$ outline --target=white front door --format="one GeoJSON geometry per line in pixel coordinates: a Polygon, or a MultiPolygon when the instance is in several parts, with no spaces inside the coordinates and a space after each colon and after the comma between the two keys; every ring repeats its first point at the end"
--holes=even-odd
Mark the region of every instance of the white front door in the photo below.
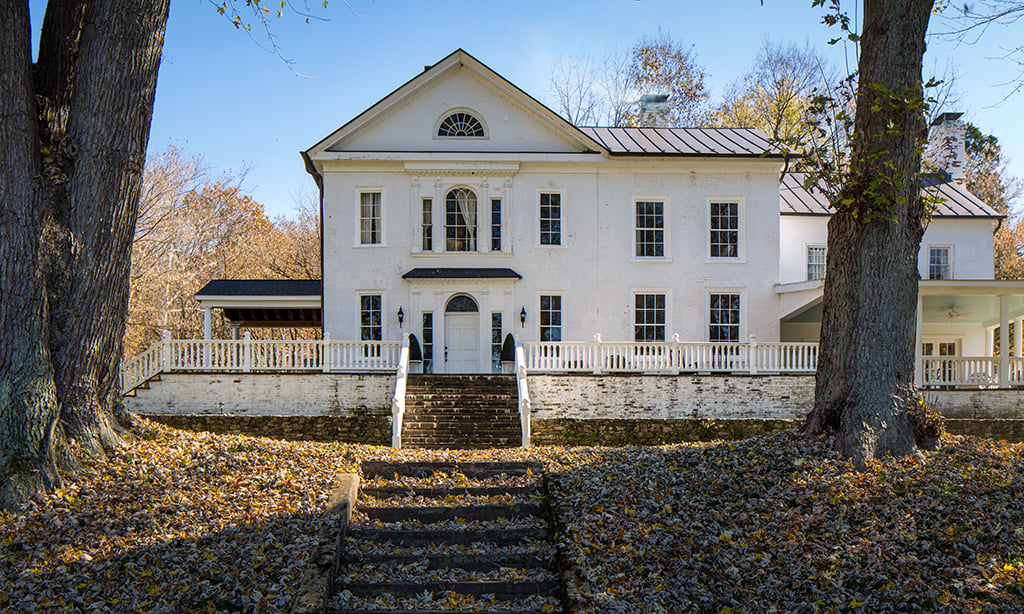
{"type": "Polygon", "coordinates": [[[445,314],[445,373],[479,373],[480,348],[479,312],[458,313],[450,312],[445,314]]]}

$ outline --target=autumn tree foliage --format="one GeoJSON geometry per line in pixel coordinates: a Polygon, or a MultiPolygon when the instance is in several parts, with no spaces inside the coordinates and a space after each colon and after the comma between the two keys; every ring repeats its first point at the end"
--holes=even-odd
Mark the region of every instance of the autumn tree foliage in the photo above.
{"type": "Polygon", "coordinates": [[[1024,279],[1024,222],[1020,208],[1021,198],[1024,193],[1024,182],[1011,174],[997,137],[985,134],[972,124],[967,124],[966,143],[967,164],[965,169],[967,188],[999,213],[1007,216],[994,237],[995,249],[995,275],[997,279],[1024,279]]]}
{"type": "Polygon", "coordinates": [[[749,71],[730,85],[714,113],[714,123],[724,127],[758,128],[778,142],[795,142],[807,133],[805,120],[813,98],[820,93],[826,92],[835,80],[835,72],[828,60],[808,45],[783,44],[766,39],[762,44],[749,71]]]}
{"type": "MultiPolygon", "coordinates": [[[[151,158],[147,164],[132,257],[131,295],[124,353],[130,356],[149,347],[167,330],[176,338],[202,338],[202,310],[193,295],[212,279],[317,279],[320,274],[319,212],[308,198],[301,202],[295,218],[281,217],[273,221],[267,216],[263,206],[245,193],[241,186],[245,173],[230,174],[214,177],[201,157],[172,146],[162,153],[151,158]]],[[[214,335],[228,337],[228,323],[217,317],[214,322],[214,335]]]]}
{"type": "Polygon", "coordinates": [[[643,36],[627,51],[612,48],[599,63],[588,56],[565,57],[553,68],[549,82],[556,101],[556,110],[574,125],[601,124],[615,126],[637,126],[640,118],[639,99],[643,94],[668,94],[670,124],[674,126],[706,126],[711,119],[710,94],[706,84],[707,74],[694,48],[660,30],[656,36],[643,36]]]}

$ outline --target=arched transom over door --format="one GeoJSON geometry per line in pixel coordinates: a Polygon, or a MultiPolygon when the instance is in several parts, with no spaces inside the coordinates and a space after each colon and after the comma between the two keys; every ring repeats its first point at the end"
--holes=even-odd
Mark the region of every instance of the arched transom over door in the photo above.
{"type": "Polygon", "coordinates": [[[480,322],[479,309],[475,300],[467,295],[456,295],[448,301],[445,311],[445,371],[449,373],[475,373],[480,371],[480,322]]]}

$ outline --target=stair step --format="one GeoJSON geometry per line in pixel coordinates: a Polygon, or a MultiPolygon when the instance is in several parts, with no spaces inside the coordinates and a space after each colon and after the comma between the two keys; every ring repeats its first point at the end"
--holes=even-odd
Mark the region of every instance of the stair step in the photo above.
{"type": "Polygon", "coordinates": [[[360,511],[372,519],[384,522],[398,522],[408,520],[415,520],[428,524],[456,519],[494,521],[503,518],[507,519],[544,516],[546,508],[537,503],[510,505],[487,505],[432,507],[359,507],[360,511]]]}
{"type": "Polygon", "coordinates": [[[342,560],[343,565],[388,565],[393,566],[426,563],[426,569],[458,569],[481,572],[504,568],[521,569],[534,568],[549,569],[553,567],[553,558],[526,554],[470,554],[445,556],[401,555],[386,554],[380,555],[345,556],[342,560]]]}
{"type": "Polygon", "coordinates": [[[450,496],[468,495],[473,496],[493,496],[506,494],[513,495],[523,495],[538,491],[533,487],[482,487],[478,486],[434,487],[410,487],[399,486],[395,487],[362,487],[359,495],[381,499],[401,497],[411,495],[429,498],[444,498],[450,496]]]}
{"type": "Polygon", "coordinates": [[[503,474],[508,475],[525,475],[529,473],[538,473],[542,471],[543,465],[537,462],[409,462],[365,461],[360,464],[363,478],[381,477],[390,479],[395,475],[415,477],[429,477],[436,473],[460,473],[470,478],[482,478],[491,477],[503,474]]]}
{"type": "Polygon", "coordinates": [[[388,594],[400,596],[411,596],[427,591],[435,594],[451,592],[466,595],[494,595],[495,599],[504,601],[536,595],[547,595],[556,591],[556,585],[553,581],[513,582],[481,581],[477,582],[432,582],[410,583],[358,583],[338,584],[338,590],[346,590],[355,596],[378,596],[382,594],[388,594]]]}
{"type": "MultiPolygon", "coordinates": [[[[323,611],[327,614],[452,614],[458,610],[386,610],[381,609],[365,610],[337,609],[328,607],[323,611]]],[[[474,611],[474,614],[547,614],[543,611],[539,610],[484,610],[474,611]]]]}
{"type": "Polygon", "coordinates": [[[478,529],[412,530],[364,529],[352,529],[348,535],[354,539],[379,542],[389,542],[396,545],[427,545],[440,543],[451,544],[470,544],[478,542],[489,542],[501,544],[521,543],[525,541],[547,539],[549,534],[547,528],[532,527],[534,528],[500,529],[478,529]]]}

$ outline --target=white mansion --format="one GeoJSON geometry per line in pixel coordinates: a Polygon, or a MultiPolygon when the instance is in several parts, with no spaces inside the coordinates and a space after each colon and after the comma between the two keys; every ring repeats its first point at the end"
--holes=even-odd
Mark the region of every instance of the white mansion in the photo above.
{"type": "MultiPolygon", "coordinates": [[[[615,342],[776,343],[818,341],[828,212],[823,196],[803,189],[800,178],[783,171],[785,159],[758,130],[660,127],[664,98],[644,97],[643,128],[577,128],[467,53],[459,49],[404,84],[301,154],[322,195],[323,288],[316,282],[213,281],[196,295],[209,316],[217,308],[237,326],[313,324],[331,341],[398,341],[411,332],[422,347],[423,370],[439,373],[490,372],[501,368],[498,357],[504,336],[513,332],[525,342],[615,342]]],[[[993,234],[1003,218],[963,188],[963,125],[948,113],[937,123],[932,141],[949,173],[926,188],[944,198],[925,232],[919,259],[921,279],[918,326],[922,355],[992,357],[994,339],[1020,356],[1021,334],[1011,341],[1008,324],[1024,317],[1024,288],[1020,282],[993,281],[993,234]]],[[[968,369],[963,378],[985,371],[988,383],[1020,383],[1007,362],[989,359],[989,367],[968,369]]],[[[930,373],[953,384],[952,372],[930,373]]]]}

